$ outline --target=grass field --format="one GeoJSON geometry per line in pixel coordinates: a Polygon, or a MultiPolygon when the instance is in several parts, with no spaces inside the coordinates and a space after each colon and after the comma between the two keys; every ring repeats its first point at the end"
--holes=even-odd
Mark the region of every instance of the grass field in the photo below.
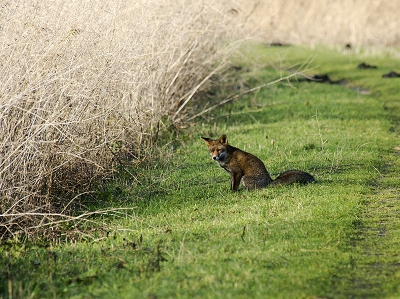
{"type": "Polygon", "coordinates": [[[233,93],[274,80],[311,59],[308,74],[328,73],[333,80],[346,79],[346,85],[333,85],[292,80],[279,83],[242,96],[215,110],[196,119],[196,124],[188,129],[172,132],[170,142],[164,145],[165,159],[149,161],[133,174],[138,181],[122,174],[113,182],[99,190],[97,196],[87,197],[86,208],[93,211],[104,208],[134,208],[132,212],[93,217],[92,221],[105,224],[102,230],[97,224],[77,241],[62,235],[58,244],[20,242],[11,239],[0,248],[0,293],[2,298],[318,298],[399,298],[400,259],[398,254],[400,225],[397,215],[399,208],[400,163],[398,154],[400,122],[399,78],[383,79],[381,74],[400,69],[400,60],[382,54],[374,56],[337,51],[322,47],[312,49],[300,47],[267,47],[257,44],[248,44],[242,50],[242,54],[232,58],[236,80],[241,83],[233,93]],[[229,176],[210,159],[201,136],[216,137],[226,133],[231,144],[254,154],[262,159],[273,177],[280,171],[293,168],[304,170],[314,174],[319,183],[305,186],[296,185],[246,192],[230,193],[229,176]],[[377,69],[356,69],[360,62],[376,65],[377,69]]]}

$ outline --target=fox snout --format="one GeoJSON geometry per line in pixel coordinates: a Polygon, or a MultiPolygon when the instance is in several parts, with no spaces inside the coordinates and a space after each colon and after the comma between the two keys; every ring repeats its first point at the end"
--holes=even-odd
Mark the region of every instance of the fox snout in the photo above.
{"type": "Polygon", "coordinates": [[[226,153],[224,152],[220,152],[222,153],[210,153],[211,156],[214,161],[220,161],[224,159],[226,155],[226,153]]]}

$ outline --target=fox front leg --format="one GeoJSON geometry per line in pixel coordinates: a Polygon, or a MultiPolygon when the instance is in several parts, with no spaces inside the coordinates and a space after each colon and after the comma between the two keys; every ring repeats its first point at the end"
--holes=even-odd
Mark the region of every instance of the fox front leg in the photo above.
{"type": "Polygon", "coordinates": [[[231,190],[234,191],[238,191],[240,184],[240,183],[242,176],[240,173],[231,173],[231,190]]]}

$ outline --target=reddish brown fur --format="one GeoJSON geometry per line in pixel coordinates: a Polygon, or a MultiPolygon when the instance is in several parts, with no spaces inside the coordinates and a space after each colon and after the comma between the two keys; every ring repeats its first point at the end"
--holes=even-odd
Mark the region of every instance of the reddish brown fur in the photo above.
{"type": "Polygon", "coordinates": [[[309,183],[315,181],[312,175],[298,170],[290,170],[281,174],[274,180],[272,180],[262,161],[255,156],[230,145],[228,143],[226,135],[222,135],[219,139],[214,140],[210,138],[202,137],[206,144],[212,158],[223,168],[230,173],[231,181],[231,191],[238,191],[241,180],[245,189],[252,190],[266,187],[270,184],[275,185],[281,184],[302,183],[309,183]]]}

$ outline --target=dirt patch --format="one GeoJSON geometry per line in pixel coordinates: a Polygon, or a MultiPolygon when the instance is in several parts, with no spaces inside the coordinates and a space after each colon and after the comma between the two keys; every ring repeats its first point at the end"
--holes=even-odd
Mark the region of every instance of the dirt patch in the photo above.
{"type": "Polygon", "coordinates": [[[359,69],[377,69],[377,66],[370,65],[364,62],[360,63],[357,67],[359,69]]]}
{"type": "Polygon", "coordinates": [[[394,71],[392,71],[386,74],[383,74],[382,77],[385,78],[393,78],[400,77],[400,74],[394,71]]]}
{"type": "Polygon", "coordinates": [[[359,86],[354,86],[348,83],[347,80],[343,79],[344,78],[337,80],[332,80],[328,74],[316,74],[311,77],[303,78],[298,79],[299,82],[312,82],[328,84],[335,85],[341,85],[345,87],[349,88],[355,91],[359,94],[364,95],[368,95],[372,93],[369,89],[359,86]]]}
{"type": "Polygon", "coordinates": [[[333,80],[332,80],[328,74],[316,74],[311,77],[301,78],[300,77],[299,82],[313,82],[329,84],[336,85],[334,84],[342,85],[346,85],[347,83],[345,79],[333,80]]]}

